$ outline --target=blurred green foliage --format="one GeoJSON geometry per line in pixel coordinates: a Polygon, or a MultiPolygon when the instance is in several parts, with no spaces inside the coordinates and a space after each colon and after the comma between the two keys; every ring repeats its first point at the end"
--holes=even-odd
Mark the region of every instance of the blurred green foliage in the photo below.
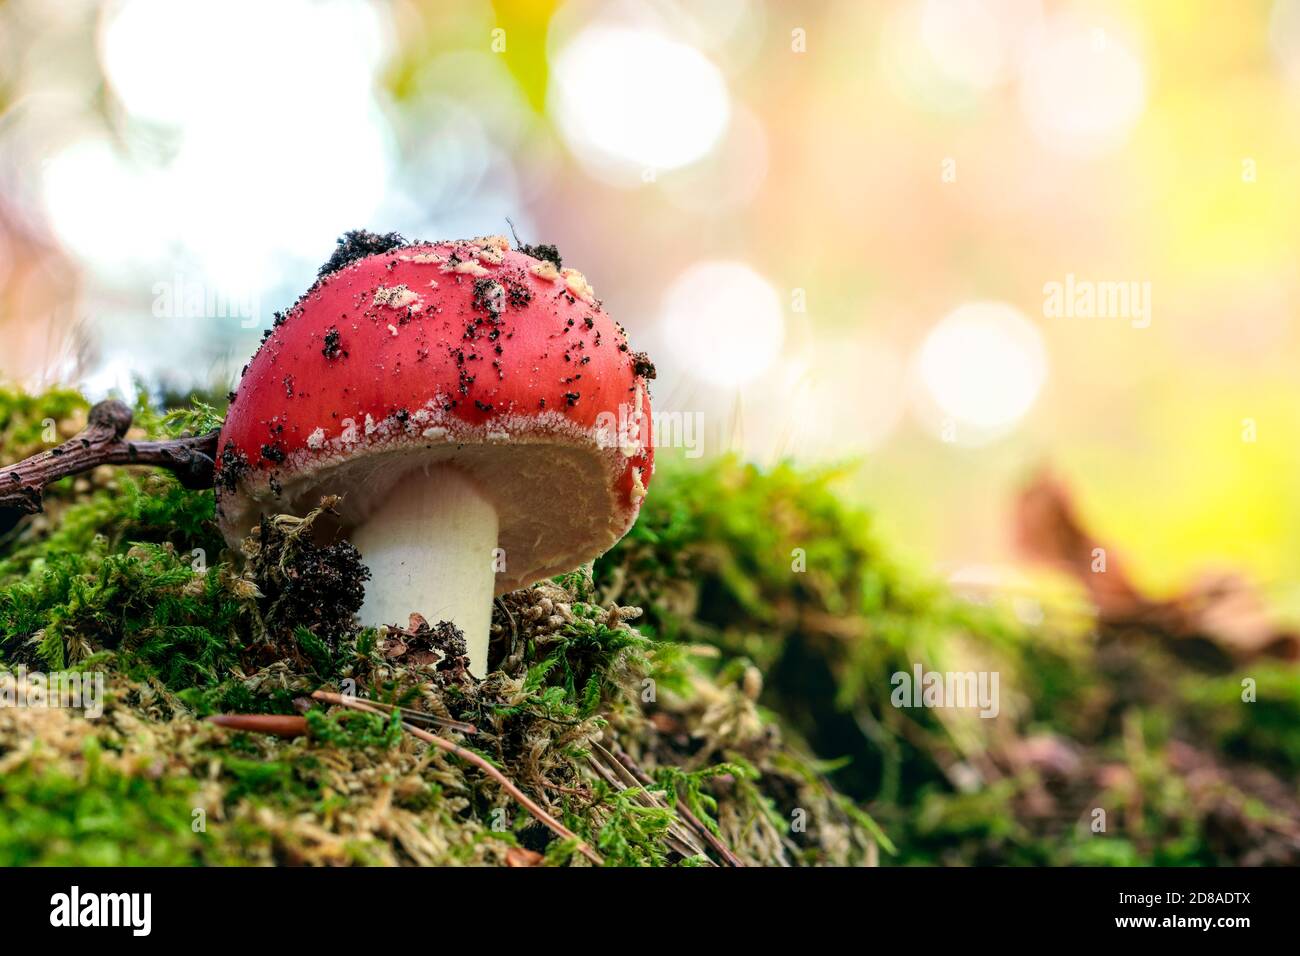
{"type": "Polygon", "coordinates": [[[834,489],[840,473],[781,465],[766,471],[724,458],[695,469],[669,461],[656,478],[636,527],[597,568],[598,580],[613,597],[646,608],[646,630],[671,640],[709,643],[723,652],[720,661],[751,659],[766,677],[761,700],[802,736],[819,756],[840,761],[830,779],[887,825],[905,863],[1091,864],[1195,864],[1300,861],[1300,817],[1293,793],[1300,767],[1300,676],[1292,664],[1256,660],[1228,674],[1208,673],[1158,635],[1112,634],[1071,621],[1026,626],[1000,604],[973,605],[893,559],[874,533],[870,515],[845,505],[834,489]],[[993,721],[936,710],[893,707],[891,676],[920,662],[927,671],[997,671],[1003,712],[993,721]],[[1250,677],[1259,685],[1258,701],[1243,701],[1242,679],[1250,677]],[[1105,833],[1093,833],[1094,811],[1109,809],[1105,833]]]}

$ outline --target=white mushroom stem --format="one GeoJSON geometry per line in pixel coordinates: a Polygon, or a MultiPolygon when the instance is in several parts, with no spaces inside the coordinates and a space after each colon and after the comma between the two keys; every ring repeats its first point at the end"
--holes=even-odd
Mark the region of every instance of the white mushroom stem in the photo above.
{"type": "Polygon", "coordinates": [[[371,572],[360,617],[365,625],[397,624],[405,627],[412,612],[421,614],[431,625],[448,620],[464,631],[472,674],[485,675],[496,571],[494,556],[498,533],[498,517],[494,507],[463,474],[447,466],[435,466],[426,473],[418,470],[404,477],[379,502],[366,521],[353,531],[351,539],[371,572]]]}

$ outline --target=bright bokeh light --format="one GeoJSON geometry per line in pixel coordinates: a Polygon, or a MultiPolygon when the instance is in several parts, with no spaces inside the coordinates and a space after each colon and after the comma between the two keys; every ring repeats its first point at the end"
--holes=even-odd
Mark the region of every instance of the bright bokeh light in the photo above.
{"type": "Polygon", "coordinates": [[[1146,106],[1146,79],[1141,61],[1112,30],[1067,19],[1054,22],[1032,47],[1024,65],[1021,87],[1021,108],[1035,136],[1048,149],[1067,156],[1088,157],[1108,153],[1122,146],[1140,119],[1146,106]]]}
{"type": "Polygon", "coordinates": [[[749,203],[758,192],[767,176],[769,163],[768,136],[757,118],[750,110],[741,108],[735,111],[725,137],[707,158],[675,173],[663,176],[659,181],[665,197],[676,206],[690,213],[728,213],[749,203]]]}
{"type": "Polygon", "coordinates": [[[253,0],[225,0],[217,4],[196,0],[121,0],[106,9],[100,36],[101,59],[112,89],[135,118],[182,127],[211,124],[217,116],[228,121],[250,110],[262,115],[281,114],[284,118],[312,114],[319,120],[348,115],[370,101],[374,71],[386,56],[387,42],[383,23],[372,4],[337,0],[280,0],[274,4],[253,0]]]}
{"type": "Polygon", "coordinates": [[[979,90],[987,89],[1009,78],[1024,37],[1038,26],[1041,15],[1040,0],[923,0],[918,27],[923,44],[935,68],[951,80],[979,90]]]}
{"type": "Polygon", "coordinates": [[[882,68],[899,95],[935,114],[963,113],[976,107],[987,92],[1015,78],[1026,51],[1041,33],[1043,20],[1041,0],[912,0],[892,6],[882,31],[880,57],[882,68]]]}
{"type": "Polygon", "coordinates": [[[200,128],[188,135],[172,169],[185,208],[180,231],[187,246],[194,250],[212,273],[239,284],[261,281],[260,271],[273,264],[266,260],[278,253],[309,257],[319,257],[323,239],[368,222],[384,195],[388,170],[387,140],[378,116],[358,114],[350,126],[321,125],[313,121],[299,122],[291,115],[276,121],[273,129],[259,125],[270,118],[256,113],[237,126],[200,128]],[[238,138],[249,142],[276,144],[281,148],[230,150],[223,146],[235,130],[238,138]],[[249,221],[275,222],[276,228],[261,236],[248,234],[249,221]]]}
{"type": "Polygon", "coordinates": [[[191,0],[125,0],[106,9],[100,33],[101,58],[112,90],[133,119],[161,125],[173,139],[164,164],[150,170],[143,194],[121,170],[130,166],[106,143],[74,144],[45,176],[47,206],[61,239],[104,274],[105,257],[138,254],[148,245],[121,241],[111,250],[103,239],[129,229],[184,250],[206,282],[243,295],[266,289],[289,257],[317,258],[339,232],[368,222],[385,197],[393,161],[389,130],[373,94],[373,80],[386,52],[385,27],[374,6],[365,3],[295,0],[272,4],[241,0],[212,4],[191,0]],[[117,189],[104,189],[106,175],[117,189]]]}
{"type": "Polygon", "coordinates": [[[101,61],[113,89],[129,112],[140,119],[164,123],[181,123],[188,113],[200,111],[212,99],[226,77],[239,73],[236,69],[220,69],[213,61],[236,22],[221,15],[219,5],[187,2],[183,0],[125,0],[105,9],[100,47],[101,61]]]}
{"type": "Polygon", "coordinates": [[[93,374],[86,377],[80,382],[80,386],[88,397],[95,401],[113,396],[131,402],[137,394],[138,365],[133,354],[115,353],[104,358],[93,374]]]}
{"type": "Polygon", "coordinates": [[[970,438],[985,438],[1014,426],[1034,405],[1047,375],[1046,353],[1040,333],[1017,309],[1004,303],[978,302],[962,305],[942,319],[927,336],[915,358],[915,371],[920,385],[941,416],[959,426],[953,440],[963,443],[970,438]]]}
{"type": "Polygon", "coordinates": [[[727,126],[731,110],[726,84],[718,68],[695,48],[659,33],[610,25],[596,25],[582,31],[556,54],[553,64],[548,107],[560,131],[576,158],[588,165],[610,165],[634,171],[676,169],[702,158],[717,144],[727,126]]]}
{"type": "Polygon", "coordinates": [[[158,181],[122,158],[113,145],[103,138],[85,138],[74,141],[48,159],[42,171],[42,194],[48,217],[59,239],[82,260],[105,272],[127,270],[161,251],[160,243],[166,230],[159,230],[158,213],[168,214],[172,207],[158,181]]]}
{"type": "Polygon", "coordinates": [[[784,335],[784,322],[780,300],[771,285],[748,265],[730,260],[699,263],[677,277],[665,294],[658,333],[678,364],[697,379],[719,386],[736,386],[755,379],[770,367],[780,353],[784,335]]]}

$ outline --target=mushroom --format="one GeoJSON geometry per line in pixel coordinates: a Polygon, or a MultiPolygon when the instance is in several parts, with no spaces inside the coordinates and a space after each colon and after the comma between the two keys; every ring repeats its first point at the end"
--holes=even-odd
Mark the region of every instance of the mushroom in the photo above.
{"type": "Polygon", "coordinates": [[[471,674],[485,674],[492,597],[568,571],[602,554],[634,523],[653,469],[648,381],[655,373],[646,358],[630,350],[623,330],[603,311],[582,274],[510,248],[505,238],[406,244],[394,235],[387,250],[374,252],[378,236],[350,233],[313,287],[274,324],[243,376],[220,436],[216,478],[219,526],[234,547],[265,514],[307,512],[325,495],[341,496],[343,529],[372,571],[360,617],[365,625],[404,624],[412,612],[432,621],[450,621],[465,633],[471,674]]]}

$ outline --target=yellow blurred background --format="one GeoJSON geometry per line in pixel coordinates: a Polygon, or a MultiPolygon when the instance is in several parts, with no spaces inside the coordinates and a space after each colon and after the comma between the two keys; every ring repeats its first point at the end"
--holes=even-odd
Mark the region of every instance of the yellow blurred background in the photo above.
{"type": "Polygon", "coordinates": [[[1300,2],[952,0],[804,3],[648,0],[622,2],[279,0],[8,1],[0,4],[0,379],[32,386],[77,382],[97,397],[148,382],[175,388],[232,384],[265,328],[308,285],[342,231],[357,227],[434,239],[508,232],[507,216],[525,242],[553,242],[659,365],[655,409],[703,426],[688,454],[738,450],[755,460],[851,461],[852,492],[871,505],[896,546],[960,579],[1015,586],[1009,512],[1016,485],[1044,462],[1066,477],[1097,536],[1121,548],[1140,583],[1167,594],[1211,567],[1246,571],[1281,609],[1300,610],[1300,396],[1296,230],[1300,207],[1300,2]]]}

